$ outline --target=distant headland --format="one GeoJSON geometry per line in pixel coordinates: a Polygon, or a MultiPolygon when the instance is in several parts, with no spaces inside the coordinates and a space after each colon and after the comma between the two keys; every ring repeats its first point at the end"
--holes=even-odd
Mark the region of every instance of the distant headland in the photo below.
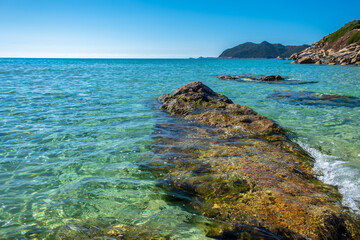
{"type": "Polygon", "coordinates": [[[264,41],[259,44],[254,43],[250,42],[247,42],[226,50],[218,58],[274,58],[278,57],[282,58],[286,58],[290,57],[294,53],[299,52],[311,46],[310,45],[292,46],[285,46],[281,44],[272,44],[266,41],[264,41]]]}

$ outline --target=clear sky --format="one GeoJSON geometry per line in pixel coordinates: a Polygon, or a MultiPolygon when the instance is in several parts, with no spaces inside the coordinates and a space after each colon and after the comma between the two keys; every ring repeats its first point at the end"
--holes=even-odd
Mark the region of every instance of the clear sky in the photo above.
{"type": "Polygon", "coordinates": [[[360,0],[327,1],[307,0],[298,1],[234,0],[0,0],[0,57],[103,57],[126,58],[218,56],[224,49],[249,41],[258,42],[265,40],[272,43],[281,43],[287,45],[310,44],[319,40],[324,36],[338,29],[351,20],[360,19],[360,0]]]}

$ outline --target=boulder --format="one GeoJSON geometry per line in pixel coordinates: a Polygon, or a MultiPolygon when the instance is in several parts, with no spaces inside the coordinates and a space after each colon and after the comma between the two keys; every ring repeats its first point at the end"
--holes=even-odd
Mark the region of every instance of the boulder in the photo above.
{"type": "Polygon", "coordinates": [[[313,58],[308,57],[304,57],[297,60],[298,65],[299,64],[311,64],[316,62],[312,59],[313,58]]]}
{"type": "Polygon", "coordinates": [[[279,75],[271,75],[263,77],[262,77],[257,80],[264,81],[278,81],[285,80],[284,78],[279,75]]]}
{"type": "Polygon", "coordinates": [[[282,238],[295,239],[360,239],[359,222],[341,206],[341,196],[335,187],[322,183],[316,178],[313,169],[313,159],[298,145],[287,138],[285,130],[269,119],[257,113],[251,108],[233,103],[229,98],[212,90],[200,82],[193,82],[179,88],[172,94],[167,94],[160,97],[161,109],[175,116],[168,124],[162,123],[155,131],[167,133],[157,137],[158,143],[154,148],[157,156],[149,165],[152,171],[171,188],[186,195],[192,206],[205,216],[230,224],[225,229],[219,224],[208,230],[206,235],[219,239],[226,239],[230,236],[234,239],[244,239],[244,229],[239,230],[238,226],[247,226],[251,231],[247,233],[257,239],[253,232],[260,230],[263,239],[278,239],[282,238]]]}

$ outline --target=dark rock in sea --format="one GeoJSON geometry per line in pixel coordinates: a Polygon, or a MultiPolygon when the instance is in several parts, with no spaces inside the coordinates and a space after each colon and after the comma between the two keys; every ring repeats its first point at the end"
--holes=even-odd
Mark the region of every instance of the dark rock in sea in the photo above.
{"type": "Polygon", "coordinates": [[[360,98],[355,97],[351,96],[346,96],[335,94],[326,94],[304,91],[297,92],[293,91],[276,91],[269,96],[270,97],[276,99],[280,101],[285,101],[292,104],[298,104],[322,106],[348,107],[352,108],[356,107],[360,107],[360,98]]]}
{"type": "Polygon", "coordinates": [[[246,76],[228,75],[218,75],[217,77],[221,79],[233,80],[237,80],[246,79],[257,81],[280,81],[285,80],[284,78],[279,75],[271,75],[263,77],[258,77],[246,76]]]}
{"type": "Polygon", "coordinates": [[[318,83],[315,81],[311,81],[291,80],[286,80],[282,77],[279,75],[271,75],[263,77],[250,76],[230,75],[218,75],[217,77],[220,79],[229,80],[233,80],[243,82],[247,82],[251,81],[258,82],[264,82],[272,84],[281,84],[294,85],[305,84],[318,83]]]}
{"type": "Polygon", "coordinates": [[[281,81],[286,79],[283,78],[279,75],[270,75],[268,76],[267,76],[259,78],[260,81],[281,81]]]}
{"type": "Polygon", "coordinates": [[[260,237],[252,234],[254,229],[260,229],[265,239],[285,238],[290,239],[360,239],[359,224],[349,212],[345,212],[341,204],[341,197],[336,187],[324,184],[317,179],[313,170],[313,159],[298,145],[287,138],[284,130],[271,120],[260,115],[250,108],[242,105],[235,104],[227,97],[212,90],[200,82],[193,82],[179,88],[172,94],[162,95],[159,99],[162,103],[161,109],[176,117],[169,117],[169,122],[163,122],[156,127],[157,136],[154,151],[157,156],[147,163],[152,172],[164,180],[165,185],[183,193],[182,198],[190,201],[191,205],[203,215],[228,223],[228,225],[215,224],[207,229],[207,236],[220,239],[242,239],[246,236],[260,237]],[[235,227],[246,225],[248,230],[235,227]],[[268,230],[272,233],[266,235],[268,230]]]}

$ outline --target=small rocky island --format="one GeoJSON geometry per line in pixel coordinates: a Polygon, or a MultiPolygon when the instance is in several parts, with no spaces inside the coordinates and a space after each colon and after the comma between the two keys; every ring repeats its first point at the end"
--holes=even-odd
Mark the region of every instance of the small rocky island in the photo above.
{"type": "Polygon", "coordinates": [[[343,65],[347,65],[351,64],[356,65],[360,65],[360,20],[357,20],[350,22],[335,32],[323,38],[319,41],[315,43],[310,47],[300,52],[294,54],[289,58],[292,60],[296,60],[292,63],[307,64],[313,64],[311,63],[320,64],[325,63],[331,65],[339,64],[343,65]]]}
{"type": "Polygon", "coordinates": [[[160,157],[152,165],[152,171],[172,188],[187,194],[194,208],[205,216],[222,221],[229,225],[217,224],[208,229],[207,236],[219,239],[242,239],[247,236],[253,236],[257,239],[360,239],[360,228],[358,220],[341,206],[341,196],[335,187],[320,182],[315,176],[313,169],[314,160],[297,144],[289,140],[284,129],[271,120],[257,113],[249,107],[233,103],[229,98],[214,91],[200,82],[192,82],[175,90],[172,94],[164,94],[158,99],[162,104],[161,109],[172,115],[181,122],[159,126],[160,130],[169,132],[169,137],[160,139],[155,151],[160,157]]]}

